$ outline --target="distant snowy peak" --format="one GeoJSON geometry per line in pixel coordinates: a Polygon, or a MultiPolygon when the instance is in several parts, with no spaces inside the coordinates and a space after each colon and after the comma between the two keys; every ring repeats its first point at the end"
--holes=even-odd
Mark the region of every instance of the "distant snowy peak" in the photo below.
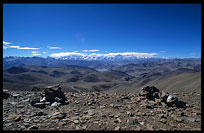
{"type": "Polygon", "coordinates": [[[123,53],[116,53],[100,54],[92,53],[92,54],[70,53],[61,53],[50,56],[56,59],[69,60],[116,60],[120,59],[118,60],[134,59],[138,59],[143,58],[141,59],[149,58],[153,58],[157,57],[155,55],[157,54],[153,53],[138,53],[130,52],[127,52],[123,53]]]}
{"type": "Polygon", "coordinates": [[[130,56],[92,56],[94,55],[90,56],[75,56],[77,55],[71,56],[72,55],[68,56],[60,57],[55,57],[55,59],[60,59],[67,60],[71,59],[78,60],[104,60],[104,59],[108,60],[112,60],[123,59],[123,60],[127,59],[131,59],[146,58],[153,58],[151,57],[144,57],[130,56]]]}

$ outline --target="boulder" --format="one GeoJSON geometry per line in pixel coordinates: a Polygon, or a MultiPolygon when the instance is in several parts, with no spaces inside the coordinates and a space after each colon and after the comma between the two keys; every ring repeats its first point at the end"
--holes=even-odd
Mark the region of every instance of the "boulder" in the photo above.
{"type": "Polygon", "coordinates": [[[40,98],[34,98],[33,100],[32,98],[30,103],[33,107],[35,103],[39,103],[40,102],[40,98]]]}
{"type": "Polygon", "coordinates": [[[166,103],[168,96],[168,94],[163,91],[162,92],[160,96],[161,100],[161,102],[165,102],[166,103]]]}
{"type": "Polygon", "coordinates": [[[40,94],[43,100],[43,101],[50,102],[51,104],[55,102],[62,103],[60,104],[65,104],[66,97],[65,96],[64,92],[61,91],[62,87],[61,89],[60,85],[56,85],[58,86],[49,86],[43,89],[40,94]]]}
{"type": "Polygon", "coordinates": [[[38,87],[34,87],[30,90],[33,91],[40,91],[40,88],[38,87]]]}
{"type": "Polygon", "coordinates": [[[155,98],[159,98],[160,94],[159,91],[160,90],[153,86],[147,86],[143,88],[142,89],[142,90],[140,94],[140,96],[144,97],[149,100],[155,100],[155,98]]]}
{"type": "MultiPolygon", "coordinates": [[[[184,102],[180,101],[178,101],[178,98],[174,95],[169,95],[169,94],[162,91],[163,92],[159,92],[159,89],[155,88],[157,87],[151,86],[147,86],[141,89],[143,90],[139,93],[140,99],[140,100],[145,101],[153,101],[156,103],[153,105],[163,105],[164,107],[168,106],[169,107],[173,107],[173,106],[177,108],[185,108],[186,106],[186,104],[184,102]]],[[[140,107],[147,106],[144,103],[140,105],[142,106],[140,107]]],[[[152,106],[150,106],[150,108],[155,108],[152,106]]]]}
{"type": "Polygon", "coordinates": [[[169,95],[167,99],[167,101],[166,101],[168,106],[172,106],[174,103],[176,105],[178,101],[178,98],[174,95],[169,95]]]}
{"type": "Polygon", "coordinates": [[[3,89],[3,99],[6,99],[10,97],[10,93],[9,95],[8,90],[3,89]]]}

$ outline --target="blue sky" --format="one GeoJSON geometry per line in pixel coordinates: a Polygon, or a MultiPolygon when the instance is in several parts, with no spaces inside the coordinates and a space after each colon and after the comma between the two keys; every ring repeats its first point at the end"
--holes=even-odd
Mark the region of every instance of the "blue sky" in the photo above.
{"type": "Polygon", "coordinates": [[[41,56],[45,57],[54,55],[58,56],[69,55],[70,53],[79,54],[99,54],[130,53],[145,53],[146,55],[162,57],[177,57],[182,58],[201,57],[201,4],[3,4],[3,56],[41,56]]]}

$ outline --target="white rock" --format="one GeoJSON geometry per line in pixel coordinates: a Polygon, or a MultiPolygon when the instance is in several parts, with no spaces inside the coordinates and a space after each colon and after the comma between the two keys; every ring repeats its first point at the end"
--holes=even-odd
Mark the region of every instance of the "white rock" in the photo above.
{"type": "Polygon", "coordinates": [[[53,107],[55,107],[60,105],[60,103],[55,102],[50,105],[53,107]]]}
{"type": "Polygon", "coordinates": [[[178,98],[174,95],[169,95],[167,99],[167,103],[171,102],[173,99],[177,99],[178,98]]]}
{"type": "Polygon", "coordinates": [[[40,100],[40,102],[44,102],[46,99],[46,97],[42,97],[44,98],[40,100]]]}

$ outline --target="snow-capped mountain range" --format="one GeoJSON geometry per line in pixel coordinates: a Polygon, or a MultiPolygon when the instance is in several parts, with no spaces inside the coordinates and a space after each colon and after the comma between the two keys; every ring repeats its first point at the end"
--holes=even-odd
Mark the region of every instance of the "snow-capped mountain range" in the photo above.
{"type": "MultiPolygon", "coordinates": [[[[4,69],[16,66],[24,66],[31,65],[38,66],[57,67],[61,67],[69,65],[75,65],[89,67],[96,69],[109,69],[114,66],[128,64],[132,63],[136,63],[157,62],[165,62],[171,60],[177,59],[175,58],[167,58],[153,57],[143,56],[145,57],[133,55],[107,55],[101,55],[103,56],[91,54],[89,55],[76,55],[73,54],[68,56],[55,57],[51,57],[49,56],[45,58],[43,57],[18,57],[14,56],[4,57],[3,60],[3,69],[4,69]]],[[[189,59],[192,60],[201,60],[196,58],[194,59],[189,59]]]]}
{"type": "Polygon", "coordinates": [[[148,58],[155,58],[156,53],[140,53],[132,52],[116,53],[112,53],[102,54],[94,53],[88,54],[84,53],[70,52],[63,52],[59,53],[51,54],[50,56],[56,59],[71,60],[69,59],[74,60],[118,60],[119,58],[119,60],[123,59],[121,60],[134,59],[138,59],[143,58],[141,59],[148,58]]]}

